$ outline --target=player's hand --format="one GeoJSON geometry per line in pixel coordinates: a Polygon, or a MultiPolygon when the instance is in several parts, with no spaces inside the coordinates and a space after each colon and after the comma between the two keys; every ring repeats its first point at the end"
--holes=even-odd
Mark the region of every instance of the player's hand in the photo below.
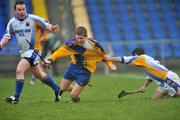
{"type": "Polygon", "coordinates": [[[51,31],[54,32],[59,32],[60,30],[60,28],[58,24],[54,25],[51,26],[51,31]]]}
{"type": "Polygon", "coordinates": [[[139,91],[142,93],[144,93],[146,88],[143,86],[141,87],[140,87],[139,91]]]}
{"type": "Polygon", "coordinates": [[[116,65],[113,64],[110,68],[113,72],[116,71],[117,71],[117,69],[116,65]]]}
{"type": "Polygon", "coordinates": [[[53,61],[50,59],[46,60],[48,61],[44,61],[46,62],[45,67],[50,68],[50,66],[53,61]]]}

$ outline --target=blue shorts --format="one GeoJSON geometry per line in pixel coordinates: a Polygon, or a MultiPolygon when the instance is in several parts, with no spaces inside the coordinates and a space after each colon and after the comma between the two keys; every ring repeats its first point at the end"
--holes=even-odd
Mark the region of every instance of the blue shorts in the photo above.
{"type": "Polygon", "coordinates": [[[83,86],[87,85],[89,81],[91,74],[87,69],[82,66],[77,65],[72,63],[70,63],[67,70],[65,71],[64,75],[64,79],[73,81],[75,80],[78,85],[83,86]]]}

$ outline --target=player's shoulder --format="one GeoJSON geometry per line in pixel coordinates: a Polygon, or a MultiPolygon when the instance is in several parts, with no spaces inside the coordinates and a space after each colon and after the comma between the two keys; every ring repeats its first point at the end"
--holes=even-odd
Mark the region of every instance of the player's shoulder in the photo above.
{"type": "Polygon", "coordinates": [[[38,20],[43,21],[47,21],[45,19],[37,15],[32,14],[28,14],[28,18],[35,20],[36,21],[40,21],[38,20]]]}
{"type": "Polygon", "coordinates": [[[28,14],[28,17],[31,18],[40,18],[42,17],[32,14],[28,14]]]}
{"type": "Polygon", "coordinates": [[[105,51],[100,43],[96,40],[92,38],[88,38],[88,40],[92,42],[92,44],[93,42],[95,46],[99,48],[103,51],[105,51]]]}
{"type": "Polygon", "coordinates": [[[76,42],[76,38],[74,38],[76,37],[72,38],[66,41],[65,44],[67,46],[74,45],[78,42],[76,42]]]}
{"type": "Polygon", "coordinates": [[[153,61],[151,60],[155,60],[154,61],[156,60],[152,57],[148,55],[144,54],[139,57],[144,57],[145,59],[153,61]]]}
{"type": "Polygon", "coordinates": [[[133,61],[134,61],[138,62],[143,63],[150,60],[151,61],[152,61],[152,57],[149,56],[145,54],[141,55],[134,56],[130,59],[133,61]]]}
{"type": "Polygon", "coordinates": [[[12,17],[9,21],[9,23],[13,23],[16,22],[17,18],[16,17],[12,17]]]}
{"type": "Polygon", "coordinates": [[[131,56],[130,57],[134,62],[134,60],[137,61],[144,61],[149,58],[146,57],[149,57],[144,54],[143,55],[131,56]]]}
{"type": "Polygon", "coordinates": [[[98,41],[92,38],[88,38],[88,40],[94,43],[98,43],[98,41]]]}

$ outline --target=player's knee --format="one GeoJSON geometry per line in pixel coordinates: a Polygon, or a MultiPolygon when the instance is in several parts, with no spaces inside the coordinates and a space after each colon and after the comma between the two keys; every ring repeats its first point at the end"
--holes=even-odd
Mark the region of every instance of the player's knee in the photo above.
{"type": "Polygon", "coordinates": [[[41,80],[46,80],[47,78],[47,74],[34,74],[35,77],[41,80]]]}
{"type": "Polygon", "coordinates": [[[77,97],[71,95],[71,98],[72,102],[79,102],[80,101],[80,97],[79,96],[75,96],[77,97]]]}
{"type": "Polygon", "coordinates": [[[25,71],[22,69],[17,69],[16,71],[16,75],[23,75],[25,71]]]}
{"type": "Polygon", "coordinates": [[[166,94],[164,93],[157,93],[151,98],[154,99],[159,99],[163,98],[166,94]]]}
{"type": "Polygon", "coordinates": [[[75,98],[79,96],[79,93],[75,92],[71,92],[71,98],[75,98]]]}
{"type": "Polygon", "coordinates": [[[180,90],[177,91],[175,96],[178,97],[180,97],[180,90]]]}

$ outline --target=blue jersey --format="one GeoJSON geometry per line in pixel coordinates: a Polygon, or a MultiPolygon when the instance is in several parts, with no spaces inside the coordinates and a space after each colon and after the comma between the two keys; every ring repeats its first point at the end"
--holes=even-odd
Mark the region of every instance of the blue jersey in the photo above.
{"type": "Polygon", "coordinates": [[[28,44],[26,40],[28,40],[32,45],[35,49],[40,50],[42,49],[40,42],[42,35],[42,30],[46,30],[47,26],[48,28],[49,23],[44,19],[40,17],[35,15],[27,14],[25,19],[23,20],[19,20],[18,18],[14,17],[10,20],[7,26],[6,32],[3,37],[7,39],[11,39],[13,35],[17,39],[20,50],[21,53],[30,49],[32,49],[30,45],[28,44]]]}

